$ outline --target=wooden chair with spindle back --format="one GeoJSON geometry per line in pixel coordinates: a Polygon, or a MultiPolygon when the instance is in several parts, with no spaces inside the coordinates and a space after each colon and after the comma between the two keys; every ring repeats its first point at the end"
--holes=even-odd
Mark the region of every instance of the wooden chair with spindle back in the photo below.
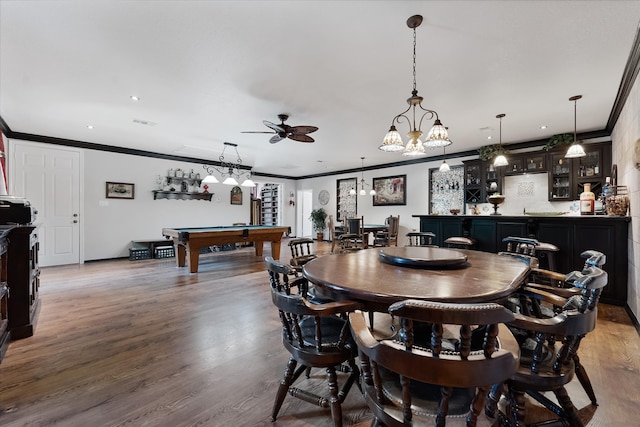
{"type": "Polygon", "coordinates": [[[330,408],[334,426],[338,427],[342,426],[342,404],[353,384],[358,383],[359,371],[355,360],[357,349],[351,337],[346,317],[348,313],[360,308],[360,303],[346,300],[321,304],[313,304],[306,299],[308,284],[304,277],[295,275],[291,267],[268,257],[265,260],[269,277],[272,301],[277,308],[282,325],[282,336],[283,344],[290,354],[283,378],[278,388],[272,412],[272,421],[275,421],[287,394],[323,408],[330,408]],[[293,386],[297,379],[310,368],[325,368],[328,387],[328,391],[324,396],[293,386]],[[340,389],[338,383],[337,368],[349,375],[340,389]]]}
{"type": "Polygon", "coordinates": [[[519,355],[518,343],[504,323],[514,320],[514,314],[502,306],[494,303],[476,304],[460,304],[413,300],[406,300],[393,304],[388,310],[399,321],[400,329],[394,337],[377,339],[367,326],[365,314],[360,311],[350,314],[351,330],[358,346],[366,400],[375,417],[371,425],[379,426],[444,425],[447,415],[467,415],[467,426],[475,426],[477,418],[483,407],[486,393],[493,384],[502,382],[517,371],[519,355]]]}

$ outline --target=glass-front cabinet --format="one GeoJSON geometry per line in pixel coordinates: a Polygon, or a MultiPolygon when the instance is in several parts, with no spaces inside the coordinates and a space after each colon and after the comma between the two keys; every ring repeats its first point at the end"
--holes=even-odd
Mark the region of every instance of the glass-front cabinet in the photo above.
{"type": "Polygon", "coordinates": [[[572,163],[570,159],[565,159],[564,153],[551,154],[551,168],[549,176],[549,184],[550,192],[549,201],[573,200],[572,189],[572,163]]]}
{"type": "Polygon", "coordinates": [[[492,162],[484,162],[484,182],[485,198],[493,194],[497,193],[501,193],[501,182],[500,175],[498,171],[494,166],[492,162]]]}
{"type": "Polygon", "coordinates": [[[602,144],[583,144],[587,156],[579,158],[569,159],[564,158],[565,151],[552,152],[549,156],[550,161],[549,178],[549,201],[577,200],[583,191],[585,182],[591,184],[591,191],[598,197],[602,191],[606,176],[610,176],[611,166],[611,152],[610,145],[602,144]]]}
{"type": "Polygon", "coordinates": [[[471,161],[464,162],[465,174],[465,203],[483,203],[484,201],[482,197],[483,190],[482,185],[482,161],[478,160],[473,160],[471,161]]]}

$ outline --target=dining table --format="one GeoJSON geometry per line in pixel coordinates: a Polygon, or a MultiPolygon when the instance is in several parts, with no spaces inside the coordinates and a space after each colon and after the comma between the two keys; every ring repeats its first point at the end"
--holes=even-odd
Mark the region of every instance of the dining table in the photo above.
{"type": "Polygon", "coordinates": [[[350,299],[361,302],[366,310],[386,312],[390,304],[407,299],[413,299],[460,303],[479,303],[499,301],[513,293],[523,285],[531,269],[526,263],[493,253],[469,250],[428,247],[385,247],[364,249],[355,252],[336,254],[319,257],[305,264],[302,273],[314,286],[315,292],[320,296],[334,300],[350,299]]]}
{"type": "MultiPolygon", "coordinates": [[[[374,235],[378,232],[387,231],[389,226],[386,224],[375,224],[363,224],[363,231],[366,237],[364,243],[367,248],[370,240],[370,235],[374,235]]],[[[336,225],[335,228],[335,235],[336,237],[342,234],[346,233],[346,225],[336,225]]]]}

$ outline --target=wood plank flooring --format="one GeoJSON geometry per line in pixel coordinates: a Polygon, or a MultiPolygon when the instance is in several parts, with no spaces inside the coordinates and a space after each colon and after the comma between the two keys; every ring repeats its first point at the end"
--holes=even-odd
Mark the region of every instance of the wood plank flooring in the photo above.
{"type": "MultiPolygon", "coordinates": [[[[0,368],[0,427],[24,426],[262,426],[323,427],[332,425],[328,411],[290,397],[286,399],[277,422],[270,422],[271,406],[288,357],[280,339],[280,323],[270,298],[266,273],[261,259],[255,256],[251,247],[232,251],[203,255],[199,272],[191,275],[186,268],[176,268],[174,259],[137,261],[119,260],[95,262],[79,265],[42,268],[41,309],[34,337],[12,342],[0,368]]],[[[640,338],[622,308],[601,305],[598,328],[581,345],[581,359],[591,378],[601,406],[593,408],[579,385],[571,383],[570,394],[589,426],[635,426],[640,416],[637,393],[640,388],[640,338]]],[[[343,406],[346,426],[368,427],[372,416],[355,386],[343,406]]],[[[315,371],[308,382],[311,387],[322,387],[323,371],[315,371]]],[[[329,245],[319,243],[317,251],[326,254],[329,245]]],[[[289,259],[285,240],[282,251],[283,259],[289,259]]],[[[543,411],[531,411],[544,419],[543,411]]]]}

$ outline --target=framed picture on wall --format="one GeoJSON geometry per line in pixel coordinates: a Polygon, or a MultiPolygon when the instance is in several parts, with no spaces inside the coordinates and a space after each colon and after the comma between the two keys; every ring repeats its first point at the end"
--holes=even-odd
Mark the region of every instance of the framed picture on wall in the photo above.
{"type": "Polygon", "coordinates": [[[460,213],[465,211],[464,194],[464,166],[452,166],[448,172],[440,172],[438,168],[429,169],[429,214],[447,215],[460,213]]]}
{"type": "Polygon", "coordinates": [[[233,205],[242,205],[243,203],[243,196],[242,189],[238,186],[234,186],[231,191],[230,194],[230,204],[233,205]]]}
{"type": "Polygon", "coordinates": [[[125,199],[134,199],[134,183],[106,182],[106,198],[125,199]]]}
{"type": "Polygon", "coordinates": [[[336,220],[341,223],[346,218],[351,217],[355,217],[357,213],[357,196],[350,194],[351,190],[356,188],[357,182],[357,178],[349,178],[345,179],[341,179],[337,180],[337,189],[336,208],[337,216],[336,220]]]}
{"type": "Polygon", "coordinates": [[[373,206],[404,205],[406,205],[406,175],[396,175],[398,176],[393,176],[377,178],[373,178],[373,187],[377,194],[373,196],[373,206]]]}

